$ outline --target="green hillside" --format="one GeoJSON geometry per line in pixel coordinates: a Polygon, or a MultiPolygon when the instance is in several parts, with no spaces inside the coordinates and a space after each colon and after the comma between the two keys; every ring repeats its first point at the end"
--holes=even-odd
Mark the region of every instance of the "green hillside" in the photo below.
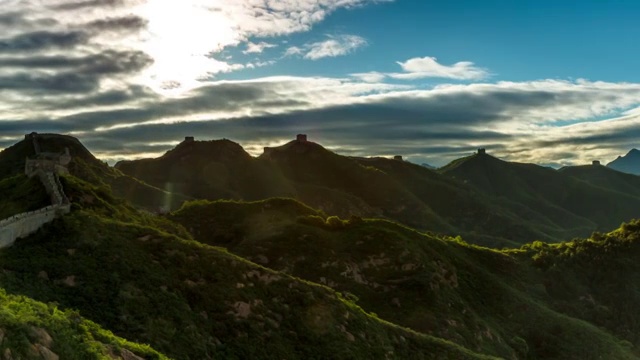
{"type": "Polygon", "coordinates": [[[472,241],[497,246],[513,245],[513,234],[522,242],[537,239],[550,240],[554,237],[538,229],[527,220],[520,218],[510,210],[493,204],[493,199],[479,193],[476,189],[425,168],[394,160],[351,158],[338,155],[313,142],[293,141],[282,146],[271,148],[258,158],[251,158],[239,145],[227,140],[183,142],[160,158],[121,162],[116,165],[117,169],[159,187],[168,188],[202,199],[258,200],[276,196],[293,197],[317,209],[344,217],[355,216],[389,218],[420,229],[451,234],[463,234],[472,241]]]}
{"type": "Polygon", "coordinates": [[[357,359],[390,358],[404,359],[487,358],[454,343],[426,334],[418,333],[381,320],[358,307],[348,297],[329,288],[262,267],[221,249],[190,240],[183,228],[164,219],[143,214],[110,194],[107,188],[94,186],[70,175],[62,182],[72,202],[71,213],[47,226],[37,233],[0,252],[0,288],[45,302],[56,302],[60,308],[72,309],[119,335],[131,340],[146,343],[175,359],[206,359],[210,358],[241,359],[253,358],[260,359],[357,359]]]}
{"type": "Polygon", "coordinates": [[[640,177],[636,175],[624,173],[604,166],[583,165],[585,166],[574,166],[564,167],[558,170],[561,172],[579,179],[598,187],[614,190],[624,194],[640,198],[640,177]]]}
{"type": "Polygon", "coordinates": [[[481,154],[457,160],[439,170],[443,174],[467,183],[475,187],[482,192],[495,198],[500,205],[510,209],[522,218],[528,218],[533,224],[538,224],[537,228],[556,239],[566,239],[578,236],[586,236],[593,231],[605,231],[616,228],[620,223],[640,216],[640,199],[613,189],[592,185],[562,172],[532,164],[512,163],[500,160],[489,155],[481,154]]]}
{"type": "MultiPolygon", "coordinates": [[[[125,198],[136,206],[153,211],[176,209],[185,201],[190,199],[189,197],[155,187],[115,170],[97,159],[75,137],[53,134],[38,134],[37,139],[42,152],[61,153],[67,148],[72,156],[72,160],[68,167],[73,175],[90,182],[107,186],[111,189],[116,196],[125,198]]],[[[32,141],[25,139],[0,152],[0,179],[24,173],[25,159],[35,155],[35,150],[32,141]]]]}
{"type": "Polygon", "coordinates": [[[27,298],[23,296],[9,295],[4,290],[0,290],[0,352],[4,359],[151,359],[168,359],[148,346],[126,341],[101,328],[96,324],[83,318],[75,311],[68,310],[64,311],[52,304],[47,305],[27,298]]]}
{"type": "MultiPolygon", "coordinates": [[[[153,348],[174,359],[463,359],[488,358],[523,359],[639,359],[640,319],[637,314],[640,266],[634,261],[639,252],[640,222],[632,222],[609,234],[594,233],[590,239],[553,244],[537,241],[512,250],[495,250],[467,244],[461,238],[421,232],[391,221],[353,216],[341,218],[291,199],[277,198],[252,202],[192,200],[165,217],[139,211],[111,187],[107,178],[120,173],[77,155],[70,175],[61,179],[73,211],[11,247],[0,250],[0,289],[23,300],[69,319],[80,316],[93,321],[69,342],[42,318],[36,327],[45,329],[55,341],[48,350],[67,355],[86,342],[92,354],[124,354],[122,348],[146,358],[163,358],[153,348]],[[101,328],[147,347],[110,337],[101,328]]],[[[343,193],[363,201],[371,194],[386,187],[411,196],[412,201],[438,203],[431,211],[448,215],[436,218],[454,222],[476,207],[478,214],[496,213],[492,219],[476,226],[481,237],[485,228],[505,226],[492,232],[517,243],[534,232],[525,221],[520,229],[507,227],[520,221],[507,205],[486,200],[500,198],[442,174],[396,160],[345,158],[306,142],[306,148],[281,148],[269,153],[270,159],[249,159],[247,163],[264,162],[295,191],[324,188],[343,201],[343,193]],[[344,177],[333,179],[326,175],[339,169],[344,177]],[[304,157],[314,157],[314,166],[304,165],[304,157]],[[367,181],[372,188],[355,189],[367,181]],[[448,196],[456,206],[442,204],[448,196]]],[[[0,181],[2,188],[17,190],[0,202],[6,214],[39,207],[44,201],[41,185],[16,174],[0,181]]],[[[20,345],[8,343],[15,353],[28,358],[30,350],[41,342],[21,329],[26,334],[20,345]]],[[[528,196],[542,190],[518,178],[519,170],[511,174],[528,196]]],[[[622,196],[556,171],[567,182],[622,196]]],[[[14,322],[25,329],[36,326],[21,318],[14,322]]],[[[466,215],[470,227],[477,215],[466,215]]]]}
{"type": "MultiPolygon", "coordinates": [[[[374,220],[325,218],[320,214],[294,201],[281,199],[250,203],[224,202],[192,202],[169,217],[189,229],[196,239],[207,244],[225,246],[232,252],[275,270],[329,286],[350,296],[360,305],[384,319],[415,330],[447,339],[473,350],[506,358],[559,359],[636,358],[631,349],[639,345],[640,317],[629,315],[630,307],[639,305],[633,280],[627,276],[608,285],[607,280],[621,270],[634,279],[640,274],[640,265],[610,256],[602,259],[598,267],[586,272],[570,263],[560,270],[549,262],[561,260],[547,249],[573,245],[550,245],[540,242],[525,246],[522,250],[498,251],[468,245],[458,239],[444,239],[424,234],[386,221],[374,220]],[[608,274],[593,284],[595,273],[608,274]],[[599,286],[599,293],[590,291],[589,286],[599,286]],[[615,321],[620,317],[628,317],[624,323],[615,321]],[[616,270],[602,273],[601,268],[616,270]]],[[[597,245],[581,256],[597,256],[597,245]]],[[[590,244],[593,240],[575,241],[590,244]]]]}

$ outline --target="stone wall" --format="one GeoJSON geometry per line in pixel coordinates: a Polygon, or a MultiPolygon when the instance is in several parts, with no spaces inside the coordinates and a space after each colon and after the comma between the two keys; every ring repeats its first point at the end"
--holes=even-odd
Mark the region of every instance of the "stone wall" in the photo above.
{"type": "Polygon", "coordinates": [[[35,211],[22,213],[0,221],[0,248],[11,246],[17,239],[25,237],[36,231],[45,224],[50,222],[60,214],[68,213],[70,210],[70,204],[64,205],[51,205],[35,211]]]}
{"type": "MultiPolygon", "coordinates": [[[[22,213],[0,221],[0,248],[11,246],[17,239],[25,237],[33,233],[46,224],[52,221],[58,216],[66,214],[70,212],[70,202],[66,196],[58,175],[62,173],[69,173],[65,166],[70,162],[69,152],[67,148],[64,154],[60,155],[56,154],[58,160],[44,159],[27,159],[25,166],[25,174],[30,177],[37,175],[51,198],[51,205],[35,211],[22,213]]],[[[38,134],[33,133],[26,136],[32,138],[36,154],[40,154],[40,148],[37,140],[38,134]]]]}

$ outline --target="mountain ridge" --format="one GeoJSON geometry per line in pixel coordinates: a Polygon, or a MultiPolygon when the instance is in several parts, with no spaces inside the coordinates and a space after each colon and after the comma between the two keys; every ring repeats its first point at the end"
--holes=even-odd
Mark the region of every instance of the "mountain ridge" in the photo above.
{"type": "Polygon", "coordinates": [[[623,156],[619,156],[614,160],[606,165],[608,167],[621,172],[637,175],[640,175],[640,150],[633,148],[628,153],[623,156]]]}

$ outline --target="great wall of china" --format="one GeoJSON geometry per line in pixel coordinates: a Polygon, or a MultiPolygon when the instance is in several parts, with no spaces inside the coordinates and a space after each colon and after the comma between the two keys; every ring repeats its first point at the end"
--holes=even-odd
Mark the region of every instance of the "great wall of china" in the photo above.
{"type": "Polygon", "coordinates": [[[25,237],[33,233],[57,217],[70,212],[70,203],[64,192],[63,187],[59,179],[59,174],[68,172],[66,167],[71,159],[68,150],[63,154],[41,152],[36,133],[26,135],[25,139],[32,139],[36,155],[34,159],[27,159],[25,163],[25,174],[30,177],[38,176],[45,189],[51,198],[51,205],[45,207],[37,210],[18,214],[6,219],[0,220],[0,249],[13,245],[17,239],[25,237]]]}

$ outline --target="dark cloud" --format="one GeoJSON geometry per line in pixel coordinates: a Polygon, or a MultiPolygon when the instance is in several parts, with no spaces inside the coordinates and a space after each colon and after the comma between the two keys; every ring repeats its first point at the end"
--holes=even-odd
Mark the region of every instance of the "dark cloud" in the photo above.
{"type": "Polygon", "coordinates": [[[96,77],[73,73],[43,74],[19,73],[5,76],[0,76],[0,90],[29,91],[27,92],[40,94],[49,93],[89,93],[98,90],[99,82],[96,77]]]}
{"type": "Polygon", "coordinates": [[[134,32],[142,30],[146,28],[148,21],[140,17],[133,15],[129,16],[103,19],[93,21],[82,26],[84,28],[95,31],[102,32],[134,32]]]}
{"type": "MultiPolygon", "coordinates": [[[[124,90],[111,90],[101,91],[88,95],[70,95],[62,97],[57,97],[52,100],[43,100],[38,104],[41,108],[53,110],[75,109],[83,109],[98,106],[103,106],[126,105],[137,102],[153,100],[158,101],[158,95],[146,87],[132,85],[124,90]]],[[[73,128],[73,124],[67,122],[69,128],[73,128]]]]}
{"type": "Polygon", "coordinates": [[[0,53],[30,52],[55,48],[72,48],[79,45],[87,43],[89,37],[85,32],[77,31],[56,32],[46,31],[38,31],[17,35],[7,39],[0,40],[0,53]]]}
{"type": "Polygon", "coordinates": [[[83,1],[70,2],[54,6],[51,8],[58,10],[65,10],[70,11],[83,9],[88,8],[113,7],[117,7],[125,4],[125,0],[89,0],[83,1]]]}
{"type": "Polygon", "coordinates": [[[0,14],[0,25],[3,26],[10,27],[14,27],[25,24],[26,22],[23,13],[13,11],[15,12],[3,13],[5,14],[0,14]]]}
{"type": "Polygon", "coordinates": [[[0,67],[4,67],[54,69],[65,69],[74,68],[74,72],[79,72],[85,74],[118,74],[135,73],[145,68],[153,63],[153,59],[145,53],[140,51],[120,51],[108,50],[98,54],[80,57],[76,56],[43,56],[21,57],[0,57],[0,67]]]}
{"type": "Polygon", "coordinates": [[[0,27],[16,28],[23,27],[29,28],[35,26],[46,26],[50,27],[59,24],[57,20],[50,18],[45,18],[27,19],[24,12],[16,11],[9,11],[11,12],[0,13],[0,27]]]}
{"type": "Polygon", "coordinates": [[[604,146],[632,144],[636,147],[639,142],[638,140],[640,137],[640,123],[639,123],[619,129],[610,129],[612,130],[602,129],[596,134],[567,136],[559,139],[551,140],[539,140],[534,142],[535,147],[552,147],[561,145],[582,146],[589,145],[604,146]]]}

